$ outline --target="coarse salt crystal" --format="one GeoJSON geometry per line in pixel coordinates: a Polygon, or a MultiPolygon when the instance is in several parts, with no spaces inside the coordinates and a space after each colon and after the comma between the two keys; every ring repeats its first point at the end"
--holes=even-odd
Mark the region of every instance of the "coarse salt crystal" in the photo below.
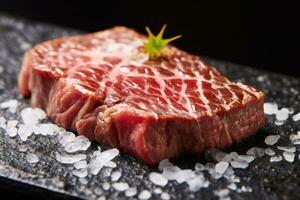
{"type": "Polygon", "coordinates": [[[115,182],[117,183],[113,183],[112,186],[115,190],[120,191],[124,191],[128,189],[129,187],[128,183],[124,182],[115,182]]]}
{"type": "Polygon", "coordinates": [[[279,110],[278,111],[276,114],[276,119],[279,121],[284,121],[288,119],[289,115],[289,109],[285,108],[283,108],[279,110]]]}
{"type": "Polygon", "coordinates": [[[184,169],[186,170],[182,170],[178,171],[179,172],[175,175],[174,179],[179,183],[182,183],[190,179],[195,176],[194,172],[193,171],[189,169],[184,169]]]}
{"type": "Polygon", "coordinates": [[[9,137],[15,137],[16,136],[18,131],[17,128],[13,127],[8,127],[6,131],[9,137]]]}
{"type": "Polygon", "coordinates": [[[237,168],[246,169],[249,165],[249,163],[244,161],[231,161],[230,163],[233,168],[237,168]]]}
{"type": "Polygon", "coordinates": [[[237,185],[234,183],[232,183],[228,185],[228,188],[231,190],[236,190],[237,189],[237,185]]]}
{"type": "Polygon", "coordinates": [[[119,150],[115,148],[111,149],[104,151],[99,155],[95,158],[98,160],[102,162],[103,164],[103,165],[115,158],[115,157],[119,155],[119,150]]]}
{"type": "Polygon", "coordinates": [[[164,192],[161,194],[161,199],[164,200],[169,200],[170,199],[170,195],[168,193],[164,192]]]}
{"type": "Polygon", "coordinates": [[[83,178],[87,176],[88,174],[87,169],[83,168],[81,169],[77,169],[72,171],[72,174],[80,178],[83,178]]]}
{"type": "Polygon", "coordinates": [[[265,150],[265,154],[269,155],[270,156],[274,156],[275,155],[275,151],[274,150],[270,148],[266,148],[265,150]]]}
{"type": "Polygon", "coordinates": [[[277,143],[280,138],[280,135],[270,135],[265,138],[265,143],[268,145],[273,145],[277,143]]]}
{"type": "Polygon", "coordinates": [[[106,182],[104,184],[103,182],[102,188],[105,190],[109,190],[110,186],[110,184],[106,182]]]}
{"type": "Polygon", "coordinates": [[[87,161],[85,160],[82,160],[78,161],[74,163],[74,168],[76,169],[80,169],[88,167],[87,166],[87,161]]]}
{"type": "Polygon", "coordinates": [[[6,119],[4,117],[0,117],[0,128],[6,129],[6,125],[7,127],[6,123],[6,119]]]}
{"type": "Polygon", "coordinates": [[[108,161],[108,162],[104,164],[104,166],[112,168],[116,168],[117,166],[117,164],[116,163],[112,161],[108,161]]]}
{"type": "Polygon", "coordinates": [[[175,180],[175,178],[177,174],[178,173],[180,173],[178,172],[182,170],[178,167],[176,166],[168,166],[170,167],[165,167],[163,170],[163,174],[167,179],[171,180],[175,180]]]}
{"type": "Polygon", "coordinates": [[[1,109],[7,109],[10,111],[8,112],[14,113],[16,112],[18,105],[18,101],[14,99],[10,100],[9,100],[1,103],[0,106],[1,109]]]}
{"type": "Polygon", "coordinates": [[[264,102],[264,113],[268,115],[276,114],[276,113],[278,110],[278,105],[275,103],[270,102],[266,102],[265,104],[264,102]]]}
{"type": "Polygon", "coordinates": [[[16,127],[19,122],[20,121],[14,120],[10,120],[8,121],[7,122],[7,127],[16,127]]]}
{"type": "Polygon", "coordinates": [[[300,131],[298,131],[297,134],[293,134],[289,136],[291,137],[289,137],[292,143],[296,145],[299,144],[300,144],[300,131]]]}
{"type": "Polygon", "coordinates": [[[128,188],[125,192],[125,196],[128,197],[132,197],[136,195],[137,193],[137,189],[135,187],[132,187],[128,188]]]}
{"type": "Polygon", "coordinates": [[[86,159],[86,155],[85,154],[69,155],[62,155],[56,152],[55,156],[57,161],[64,164],[73,164],[81,160],[85,160],[86,159]]]}
{"type": "Polygon", "coordinates": [[[283,152],[283,156],[286,161],[290,162],[294,162],[295,154],[291,152],[283,152]]]}
{"type": "Polygon", "coordinates": [[[138,196],[138,198],[142,200],[146,200],[150,198],[151,198],[151,194],[148,190],[144,190],[140,192],[138,196]]]}
{"type": "Polygon", "coordinates": [[[66,144],[64,148],[66,152],[72,153],[75,152],[80,151],[84,151],[88,149],[91,144],[90,140],[86,137],[82,135],[80,135],[73,139],[74,140],[66,144]]]}
{"type": "Polygon", "coordinates": [[[250,155],[239,155],[237,160],[240,160],[245,161],[249,163],[250,163],[254,160],[254,156],[250,155]]]}
{"type": "Polygon", "coordinates": [[[164,176],[163,175],[156,172],[151,172],[153,173],[150,173],[149,177],[150,181],[156,185],[163,186],[164,186],[168,183],[168,179],[164,176]]]}
{"type": "Polygon", "coordinates": [[[300,112],[292,116],[293,121],[295,122],[300,120],[300,112]]]}
{"type": "Polygon", "coordinates": [[[46,115],[45,112],[38,108],[34,108],[26,107],[28,108],[24,108],[21,112],[21,116],[24,123],[24,124],[29,125],[35,125],[39,123],[39,121],[45,119],[46,115]]]}
{"type": "Polygon", "coordinates": [[[75,138],[76,137],[74,133],[69,131],[64,131],[66,132],[61,132],[58,138],[60,143],[64,146],[69,143],[73,141],[75,138]]]}
{"type": "Polygon", "coordinates": [[[26,152],[28,150],[26,145],[20,145],[18,148],[19,151],[22,152],[26,152]]]}
{"type": "Polygon", "coordinates": [[[114,181],[118,181],[121,176],[121,172],[117,171],[114,171],[111,175],[111,180],[114,181]]]}
{"type": "Polygon", "coordinates": [[[228,196],[230,191],[227,189],[222,189],[214,191],[214,194],[219,197],[223,199],[223,198],[228,196]]]}
{"type": "Polygon", "coordinates": [[[29,152],[26,156],[26,159],[28,163],[36,163],[40,160],[39,159],[36,154],[30,153],[29,152]]]}
{"type": "Polygon", "coordinates": [[[191,179],[187,180],[187,182],[186,182],[189,186],[189,190],[193,192],[195,192],[199,190],[200,188],[204,188],[208,187],[209,183],[204,177],[203,174],[198,174],[198,175],[194,177],[191,179]]]}
{"type": "Polygon", "coordinates": [[[154,191],[155,194],[161,194],[162,193],[162,189],[160,188],[155,188],[154,191]]]}
{"type": "Polygon", "coordinates": [[[264,148],[257,147],[253,147],[249,149],[246,153],[247,155],[251,155],[255,157],[255,158],[259,158],[263,156],[264,156],[264,150],[265,152],[264,148]]]}
{"type": "Polygon", "coordinates": [[[229,163],[224,161],[222,161],[218,162],[215,166],[215,171],[220,174],[222,174],[226,171],[229,166],[229,163]]]}
{"type": "Polygon", "coordinates": [[[28,137],[32,135],[33,131],[31,126],[23,124],[21,124],[20,126],[19,124],[18,134],[21,140],[22,141],[24,142],[25,141],[29,138],[28,137]]]}
{"type": "Polygon", "coordinates": [[[279,162],[283,160],[281,159],[283,159],[281,155],[277,155],[279,156],[274,156],[270,157],[270,162],[279,162]]]}
{"type": "Polygon", "coordinates": [[[277,149],[287,152],[291,152],[292,153],[296,152],[296,148],[293,146],[277,146],[277,149]]]}
{"type": "Polygon", "coordinates": [[[168,159],[165,159],[159,162],[159,167],[158,165],[159,170],[162,170],[167,167],[171,167],[174,165],[170,162],[169,161],[168,159]]]}

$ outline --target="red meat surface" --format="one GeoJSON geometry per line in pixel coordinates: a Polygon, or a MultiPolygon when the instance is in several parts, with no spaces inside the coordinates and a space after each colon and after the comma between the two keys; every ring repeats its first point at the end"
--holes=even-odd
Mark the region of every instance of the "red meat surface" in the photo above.
{"type": "Polygon", "coordinates": [[[264,114],[263,109],[264,93],[244,84],[231,82],[214,68],[196,56],[187,53],[172,46],[166,46],[170,56],[155,60],[149,60],[147,54],[143,53],[143,43],[146,37],[130,29],[123,27],[117,27],[92,34],[60,38],[38,44],[26,52],[19,79],[19,88],[21,93],[27,97],[31,96],[31,102],[32,106],[44,109],[52,121],[61,126],[85,136],[92,140],[118,148],[124,152],[139,158],[148,164],[157,164],[160,160],[189,154],[199,154],[206,149],[213,147],[221,148],[226,147],[254,133],[264,125],[264,114]]]}

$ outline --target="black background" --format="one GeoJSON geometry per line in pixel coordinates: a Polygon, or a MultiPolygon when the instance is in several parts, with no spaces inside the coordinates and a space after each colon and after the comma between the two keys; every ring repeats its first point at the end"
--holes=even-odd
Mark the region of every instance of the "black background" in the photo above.
{"type": "Polygon", "coordinates": [[[144,28],[147,24],[156,33],[164,23],[168,24],[166,36],[173,36],[181,33],[183,37],[174,44],[185,50],[196,54],[208,56],[271,71],[289,74],[300,77],[300,66],[298,61],[299,53],[299,41],[300,9],[296,2],[282,1],[213,1],[175,1],[157,1],[153,0],[149,1],[102,0],[94,1],[87,0],[83,1],[43,0],[0,0],[0,11],[33,19],[76,28],[88,31],[95,31],[118,25],[125,25],[136,29],[141,32],[145,32],[144,28]]]}

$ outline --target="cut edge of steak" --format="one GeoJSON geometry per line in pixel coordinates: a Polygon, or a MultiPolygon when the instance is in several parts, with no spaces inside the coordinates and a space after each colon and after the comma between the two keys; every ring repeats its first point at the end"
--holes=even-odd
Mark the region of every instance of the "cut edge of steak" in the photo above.
{"type": "MultiPolygon", "coordinates": [[[[82,52],[81,48],[91,45],[88,41],[100,36],[104,38],[111,37],[110,34],[115,36],[114,40],[134,38],[140,39],[144,37],[129,29],[122,27],[117,27],[102,32],[80,36],[65,37],[42,43],[26,52],[19,78],[19,88],[21,93],[27,97],[31,96],[31,105],[45,110],[50,118],[57,124],[69,130],[76,132],[100,143],[116,147],[129,154],[134,155],[148,164],[156,164],[162,159],[175,157],[185,154],[192,154],[196,155],[211,147],[224,148],[253,134],[264,125],[264,114],[263,109],[264,93],[245,85],[232,83],[222,76],[217,70],[201,61],[198,56],[192,56],[173,47],[169,47],[172,52],[180,57],[191,59],[193,63],[199,59],[203,65],[203,73],[204,81],[209,80],[210,76],[215,76],[216,87],[226,83],[226,88],[217,89],[211,88],[214,83],[206,83],[207,91],[202,84],[202,88],[207,93],[203,93],[210,104],[197,104],[200,110],[206,106],[218,110],[210,115],[202,114],[197,117],[186,115],[187,111],[180,113],[169,113],[168,108],[166,114],[136,106],[137,98],[142,91],[127,93],[122,93],[131,87],[122,75],[116,78],[115,82],[97,77],[100,83],[108,84],[103,87],[99,86],[94,92],[93,88],[95,83],[89,80],[88,84],[84,82],[85,78],[77,78],[80,74],[87,73],[87,69],[97,70],[92,66],[81,69],[81,66],[65,68],[55,61],[61,59],[53,57],[53,63],[41,63],[50,60],[45,52],[43,54],[43,48],[50,52],[51,48],[63,45],[70,41],[82,42],[81,46],[71,48],[77,48],[82,52]],[[227,111],[216,106],[221,103],[227,106],[227,99],[231,106],[227,111]],[[226,96],[217,100],[215,91],[226,96]],[[232,100],[232,93],[236,93],[236,99],[232,100]],[[119,87],[117,83],[121,84],[121,91],[116,92],[119,87]],[[123,39],[122,33],[127,36],[123,39]],[[135,100],[129,98],[134,96],[135,100]]],[[[113,68],[97,65],[97,69],[105,69],[103,73],[115,74],[120,73],[121,69],[117,69],[119,60],[114,56],[104,58],[113,68]]],[[[152,81],[149,71],[153,70],[145,67],[148,71],[139,72],[125,78],[135,78],[141,76],[152,81]]],[[[134,62],[126,65],[128,70],[143,70],[139,67],[139,63],[134,62]]],[[[199,81],[198,77],[186,79],[186,89],[193,88],[191,80],[199,81]]],[[[160,71],[166,82],[173,79],[173,75],[168,75],[166,71],[160,71]]],[[[156,67],[157,63],[147,63],[148,66],[156,67]]],[[[133,81],[138,86],[132,87],[139,89],[144,87],[133,81]]],[[[64,62],[71,62],[76,58],[72,58],[64,62]]],[[[151,92],[155,92],[157,88],[153,87],[151,92]]],[[[186,61],[180,61],[183,66],[186,61]]],[[[140,102],[138,105],[147,105],[140,102]]],[[[191,97],[194,91],[190,91],[191,97]]],[[[180,110],[180,107],[172,110],[180,110]]],[[[172,105],[177,106],[175,101],[172,105]]],[[[186,69],[187,74],[191,73],[186,69]]],[[[172,59],[166,63],[171,63],[172,59]]],[[[161,106],[157,102],[157,107],[161,106]]],[[[189,102],[197,101],[197,99],[189,102]]]]}

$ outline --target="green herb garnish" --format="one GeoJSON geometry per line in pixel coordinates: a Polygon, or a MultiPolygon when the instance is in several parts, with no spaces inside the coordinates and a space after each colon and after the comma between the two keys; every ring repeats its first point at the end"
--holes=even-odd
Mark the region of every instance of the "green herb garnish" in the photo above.
{"type": "Polygon", "coordinates": [[[163,39],[163,34],[166,28],[166,24],[165,24],[157,35],[155,36],[147,26],[146,29],[146,30],[148,34],[148,39],[144,44],[144,49],[148,54],[150,59],[156,59],[161,56],[165,55],[169,54],[168,53],[165,48],[169,43],[181,37],[181,35],[176,36],[168,39],[163,39]]]}

